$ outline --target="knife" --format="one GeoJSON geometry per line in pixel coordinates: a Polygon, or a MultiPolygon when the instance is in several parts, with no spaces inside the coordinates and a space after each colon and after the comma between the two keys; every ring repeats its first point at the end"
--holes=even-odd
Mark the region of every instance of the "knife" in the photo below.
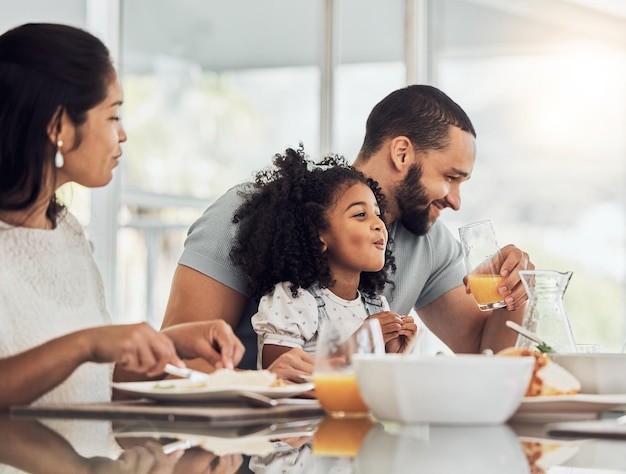
{"type": "Polygon", "coordinates": [[[210,379],[210,375],[206,373],[188,368],[184,367],[183,368],[175,366],[171,364],[166,364],[164,370],[165,373],[187,379],[193,382],[205,382],[210,379]]]}

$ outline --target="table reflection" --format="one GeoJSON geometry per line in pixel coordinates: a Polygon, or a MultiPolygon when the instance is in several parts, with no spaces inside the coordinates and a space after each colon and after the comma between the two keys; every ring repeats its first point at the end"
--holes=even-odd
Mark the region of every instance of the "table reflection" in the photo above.
{"type": "MultiPolygon", "coordinates": [[[[120,439],[120,444],[110,444],[115,431],[110,422],[91,420],[50,420],[43,421],[24,419],[13,419],[3,416],[0,420],[0,473],[46,473],[140,474],[145,473],[159,474],[180,473],[205,473],[226,474],[239,472],[243,459],[242,454],[229,454],[222,457],[203,449],[191,449],[167,455],[163,452],[163,444],[174,440],[149,438],[120,439]],[[81,430],[86,435],[92,432],[95,425],[99,429],[103,424],[108,427],[109,435],[99,439],[85,437],[84,442],[90,446],[89,451],[100,453],[97,455],[83,455],[63,434],[64,430],[71,434],[81,430]],[[56,426],[60,431],[55,431],[48,424],[56,426]]],[[[75,445],[80,445],[81,441],[76,441],[75,445]]]]}
{"type": "Polygon", "coordinates": [[[551,439],[542,432],[543,424],[476,426],[439,426],[380,423],[370,418],[350,419],[322,418],[296,419],[289,421],[215,426],[206,422],[170,422],[141,420],[118,422],[91,420],[41,420],[25,418],[12,419],[0,416],[0,473],[24,472],[33,473],[204,473],[223,474],[246,473],[359,473],[394,474],[420,472],[437,473],[533,473],[608,473],[626,472],[626,444],[622,441],[572,439],[568,440],[551,439]],[[188,440],[187,448],[167,455],[163,448],[181,440],[188,440]],[[105,426],[108,434],[99,438],[89,436],[102,430],[105,426]],[[71,439],[77,433],[84,433],[83,440],[71,439]]]}
{"type": "Polygon", "coordinates": [[[377,424],[367,435],[356,457],[356,471],[364,473],[381,473],[394,474],[408,472],[407,466],[418,464],[423,472],[460,473],[474,472],[484,474],[494,473],[520,474],[529,472],[529,465],[515,432],[507,425],[479,426],[439,426],[419,425],[377,424]]]}
{"type": "Polygon", "coordinates": [[[99,439],[89,438],[89,434],[101,430],[102,422],[71,420],[54,420],[51,424],[55,425],[62,431],[56,431],[44,423],[34,420],[12,420],[4,416],[0,421],[0,473],[26,472],[31,473],[124,473],[173,472],[175,459],[164,455],[159,444],[153,441],[124,450],[110,443],[112,438],[105,436],[99,439]],[[85,437],[81,440],[75,439],[73,444],[62,434],[65,429],[71,435],[82,431],[85,437]],[[99,450],[99,455],[84,454],[85,450],[89,452],[95,452],[99,450]],[[81,444],[88,447],[76,450],[81,444]]]}

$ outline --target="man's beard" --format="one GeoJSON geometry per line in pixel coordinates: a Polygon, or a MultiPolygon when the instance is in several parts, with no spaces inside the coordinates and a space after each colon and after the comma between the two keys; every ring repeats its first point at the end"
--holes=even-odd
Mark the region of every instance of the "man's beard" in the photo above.
{"type": "Polygon", "coordinates": [[[395,197],[400,213],[400,221],[409,231],[418,236],[425,235],[428,231],[431,224],[429,217],[430,212],[430,202],[425,189],[421,182],[422,172],[422,167],[414,163],[410,168],[405,178],[398,186],[395,192],[395,197]]]}

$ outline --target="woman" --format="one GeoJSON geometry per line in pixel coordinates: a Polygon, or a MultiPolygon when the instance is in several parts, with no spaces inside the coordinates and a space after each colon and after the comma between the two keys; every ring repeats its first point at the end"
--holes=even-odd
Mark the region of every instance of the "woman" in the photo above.
{"type": "Polygon", "coordinates": [[[0,35],[0,373],[0,410],[15,404],[79,401],[92,402],[110,400],[111,364],[81,365],[86,362],[115,362],[120,369],[152,376],[161,374],[166,363],[182,366],[181,358],[202,357],[219,366],[231,367],[241,359],[243,348],[227,324],[204,324],[181,325],[158,333],[147,324],[113,325],[105,308],[103,285],[86,238],[77,220],[57,199],[55,192],[63,183],[74,182],[89,187],[105,186],[109,182],[122,154],[121,144],[127,139],[119,118],[122,91],[107,48],[91,34],[70,26],[47,24],[26,24],[0,35]]]}

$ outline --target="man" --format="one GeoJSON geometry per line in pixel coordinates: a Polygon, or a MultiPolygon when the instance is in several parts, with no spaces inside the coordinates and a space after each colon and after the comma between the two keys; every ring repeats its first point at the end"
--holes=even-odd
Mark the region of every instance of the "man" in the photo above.
{"type": "MultiPolygon", "coordinates": [[[[437,88],[423,85],[412,85],[392,93],[375,106],[367,120],[365,140],[353,166],[379,183],[387,199],[387,219],[390,237],[394,240],[394,252],[397,269],[393,277],[395,286],[386,288],[385,293],[393,312],[406,316],[413,307],[432,332],[457,353],[473,353],[489,348],[495,351],[514,344],[516,335],[503,324],[508,318],[520,322],[527,297],[517,270],[534,268],[527,254],[511,245],[503,247],[504,261],[500,274],[506,277],[499,290],[508,307],[488,312],[481,311],[463,284],[465,275],[460,244],[438,219],[442,209],[460,209],[460,185],[471,176],[475,159],[475,132],[469,118],[459,106],[437,88]]],[[[223,319],[233,326],[247,348],[241,367],[254,369],[256,357],[256,337],[250,325],[250,318],[256,312],[257,302],[246,297],[245,277],[227,258],[236,228],[231,219],[241,200],[234,187],[215,202],[191,228],[175,275],[163,325],[207,319],[223,319]]],[[[295,349],[281,356],[271,368],[286,378],[298,381],[299,375],[312,373],[312,358],[295,349]]]]}

